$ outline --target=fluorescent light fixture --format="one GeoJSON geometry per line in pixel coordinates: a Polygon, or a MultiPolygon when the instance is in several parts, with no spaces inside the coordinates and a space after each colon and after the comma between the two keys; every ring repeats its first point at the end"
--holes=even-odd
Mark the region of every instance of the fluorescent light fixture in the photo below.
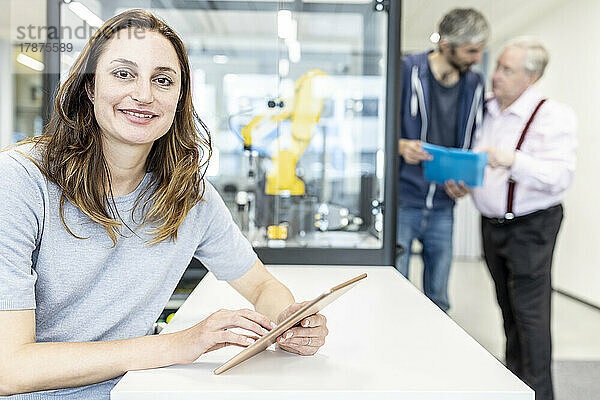
{"type": "Polygon", "coordinates": [[[283,39],[287,39],[291,38],[292,32],[292,14],[290,10],[280,10],[277,14],[277,22],[278,36],[283,39]]]}
{"type": "Polygon", "coordinates": [[[383,179],[384,175],[384,166],[385,168],[384,159],[384,152],[382,149],[378,149],[376,153],[376,177],[379,179],[383,179]]]}
{"type": "Polygon", "coordinates": [[[278,69],[280,78],[281,77],[285,77],[288,75],[289,71],[289,67],[290,65],[289,60],[285,59],[280,59],[279,62],[279,69],[278,69]]]}
{"type": "Polygon", "coordinates": [[[429,38],[432,43],[438,43],[440,39],[440,36],[438,32],[433,32],[430,36],[430,38],[429,38]]]}
{"type": "Polygon", "coordinates": [[[104,21],[95,14],[84,5],[79,2],[72,2],[68,4],[68,8],[79,17],[86,22],[91,26],[97,27],[99,28],[103,25],[104,21]]]}
{"type": "Polygon", "coordinates": [[[39,71],[43,71],[45,67],[43,63],[36,60],[22,53],[19,53],[16,59],[17,61],[18,62],[34,70],[39,71]]]}
{"type": "Polygon", "coordinates": [[[301,52],[300,43],[296,40],[293,41],[289,40],[291,41],[286,41],[287,47],[288,45],[288,50],[289,58],[292,63],[297,63],[300,61],[301,57],[301,52]]]}
{"type": "Polygon", "coordinates": [[[289,34],[289,36],[285,39],[295,41],[297,40],[297,21],[296,19],[292,19],[290,23],[289,34]]]}
{"type": "Polygon", "coordinates": [[[226,64],[228,61],[228,57],[225,55],[214,55],[213,58],[213,62],[217,64],[226,64]]]}

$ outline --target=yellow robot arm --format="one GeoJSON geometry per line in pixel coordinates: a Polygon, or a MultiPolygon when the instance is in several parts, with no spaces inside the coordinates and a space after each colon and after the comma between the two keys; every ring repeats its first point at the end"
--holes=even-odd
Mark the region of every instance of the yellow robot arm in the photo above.
{"type": "Polygon", "coordinates": [[[307,147],[312,137],[314,128],[320,117],[324,100],[313,95],[312,83],[314,78],[318,76],[325,76],[326,74],[319,70],[310,70],[297,80],[294,87],[294,104],[289,116],[291,123],[292,142],[289,149],[280,149],[276,155],[272,157],[273,167],[267,176],[265,192],[271,195],[277,195],[286,190],[292,195],[305,195],[304,183],[296,175],[296,165],[298,160],[307,147]]]}

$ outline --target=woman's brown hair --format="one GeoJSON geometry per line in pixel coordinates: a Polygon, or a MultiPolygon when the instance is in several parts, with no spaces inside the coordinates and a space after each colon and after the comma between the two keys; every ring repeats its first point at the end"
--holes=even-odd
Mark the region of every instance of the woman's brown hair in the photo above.
{"type": "Polygon", "coordinates": [[[100,128],[96,120],[92,104],[87,96],[86,85],[93,86],[97,63],[109,40],[123,29],[141,29],[160,33],[172,44],[177,54],[181,71],[181,90],[173,123],[167,133],[155,141],[146,161],[146,171],[151,173],[152,179],[137,199],[134,210],[152,186],[153,192],[143,204],[143,209],[150,205],[148,211],[144,212],[141,226],[156,224],[155,228],[147,233],[155,235],[151,245],[169,238],[176,240],[178,229],[190,209],[201,200],[205,189],[204,180],[205,166],[212,152],[210,135],[206,126],[197,115],[192,104],[190,70],[188,58],[182,41],[172,29],[151,13],[140,9],[126,11],[109,19],[91,38],[71,68],[69,76],[58,91],[51,119],[42,136],[25,140],[40,147],[40,159],[35,162],[47,179],[61,188],[60,217],[64,226],[71,235],[78,237],[69,228],[64,219],[64,202],[65,198],[91,219],[105,228],[114,245],[120,233],[118,229],[123,223],[115,219],[118,215],[112,194],[110,174],[103,152],[100,128]],[[205,162],[200,164],[206,150],[205,162]]]}

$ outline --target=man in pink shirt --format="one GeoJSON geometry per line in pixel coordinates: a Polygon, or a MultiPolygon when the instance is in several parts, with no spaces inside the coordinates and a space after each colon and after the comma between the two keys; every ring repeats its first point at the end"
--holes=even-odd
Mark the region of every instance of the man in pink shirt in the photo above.
{"type": "Polygon", "coordinates": [[[551,303],[551,269],[554,247],[563,216],[562,199],[573,178],[576,158],[576,118],[571,108],[551,100],[546,100],[532,87],[542,76],[548,60],[548,53],[541,44],[531,39],[521,38],[509,42],[500,55],[492,80],[493,98],[487,101],[482,131],[475,141],[476,151],[488,152],[488,165],[485,172],[484,186],[472,191],[474,203],[481,213],[484,256],[495,285],[498,302],[502,311],[506,341],[506,363],[508,368],[536,391],[536,400],[553,400],[551,369],[551,340],[550,325],[551,303]]]}

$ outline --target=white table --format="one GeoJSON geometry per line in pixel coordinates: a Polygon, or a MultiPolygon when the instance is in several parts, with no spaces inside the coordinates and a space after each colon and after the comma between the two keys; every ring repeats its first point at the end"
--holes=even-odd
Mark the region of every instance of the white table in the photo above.
{"type": "MultiPolygon", "coordinates": [[[[213,370],[241,350],[232,347],[219,350],[200,357],[195,363],[150,370],[128,372],[111,392],[111,400],[157,399],[338,399],[473,400],[534,400],[534,392],[518,379],[405,279],[393,267],[295,267],[273,266],[268,269],[292,290],[298,301],[314,298],[326,289],[364,272],[368,273],[368,278],[325,309],[330,333],[325,344],[314,357],[304,357],[271,348],[219,376],[213,375],[213,370]]],[[[248,303],[225,282],[219,282],[210,274],[205,277],[172,319],[164,332],[173,332],[193,325],[220,308],[234,309],[248,307],[248,303]]]]}

